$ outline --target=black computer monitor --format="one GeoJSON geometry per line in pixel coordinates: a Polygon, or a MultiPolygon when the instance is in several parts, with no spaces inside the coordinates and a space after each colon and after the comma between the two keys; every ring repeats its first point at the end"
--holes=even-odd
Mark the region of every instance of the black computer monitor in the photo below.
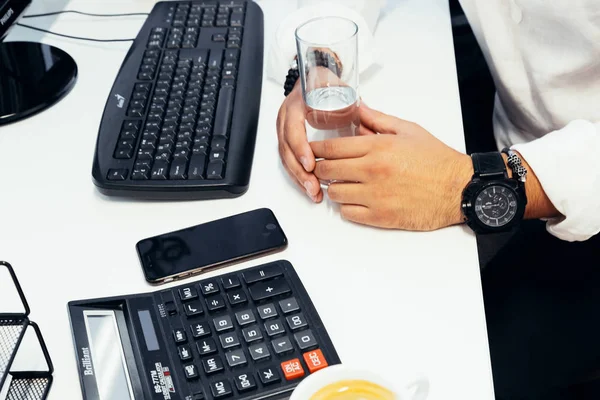
{"type": "Polygon", "coordinates": [[[24,42],[6,41],[8,33],[32,2],[32,0],[0,0],[0,125],[11,123],[31,116],[53,105],[68,93],[75,83],[77,75],[77,67],[75,62],[66,52],[53,46],[32,42],[24,42]]]}

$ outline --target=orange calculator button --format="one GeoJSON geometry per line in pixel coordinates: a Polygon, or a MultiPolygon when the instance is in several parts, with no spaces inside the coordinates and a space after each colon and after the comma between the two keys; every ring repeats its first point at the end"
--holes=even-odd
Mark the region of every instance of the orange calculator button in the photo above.
{"type": "Polygon", "coordinates": [[[304,376],[305,373],[299,359],[294,359],[281,363],[281,367],[284,373],[285,377],[288,381],[299,378],[304,376]]]}
{"type": "Polygon", "coordinates": [[[328,366],[328,364],[321,350],[319,349],[305,353],[304,354],[304,359],[308,367],[310,373],[313,373],[319,370],[328,366]]]}

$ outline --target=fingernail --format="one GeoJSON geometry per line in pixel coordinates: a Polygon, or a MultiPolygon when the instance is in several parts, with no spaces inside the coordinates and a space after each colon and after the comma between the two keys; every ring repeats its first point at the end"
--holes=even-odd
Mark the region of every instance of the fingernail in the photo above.
{"type": "Polygon", "coordinates": [[[306,181],[304,184],[304,186],[308,195],[312,198],[313,196],[312,192],[313,188],[313,186],[311,182],[310,181],[306,181]]]}
{"type": "Polygon", "coordinates": [[[300,159],[300,161],[302,164],[304,168],[307,172],[309,172],[309,168],[308,161],[307,157],[303,156],[300,159]]]}

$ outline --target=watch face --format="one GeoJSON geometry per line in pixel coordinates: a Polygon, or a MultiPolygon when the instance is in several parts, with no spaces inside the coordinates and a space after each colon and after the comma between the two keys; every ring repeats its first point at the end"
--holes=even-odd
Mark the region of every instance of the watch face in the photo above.
{"type": "Polygon", "coordinates": [[[475,212],[479,220],[485,225],[491,227],[503,227],[513,220],[517,212],[517,199],[514,191],[502,185],[492,185],[479,192],[475,201],[475,212]]]}

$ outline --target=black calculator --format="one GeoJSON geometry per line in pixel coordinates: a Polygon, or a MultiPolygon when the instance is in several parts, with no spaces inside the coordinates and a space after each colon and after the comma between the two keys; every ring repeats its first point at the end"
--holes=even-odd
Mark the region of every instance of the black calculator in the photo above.
{"type": "Polygon", "coordinates": [[[69,309],[81,386],[85,400],[127,400],[150,399],[154,400],[273,399],[287,398],[304,377],[330,365],[341,362],[316,310],[292,265],[285,260],[271,263],[151,293],[69,302],[69,309]]]}

